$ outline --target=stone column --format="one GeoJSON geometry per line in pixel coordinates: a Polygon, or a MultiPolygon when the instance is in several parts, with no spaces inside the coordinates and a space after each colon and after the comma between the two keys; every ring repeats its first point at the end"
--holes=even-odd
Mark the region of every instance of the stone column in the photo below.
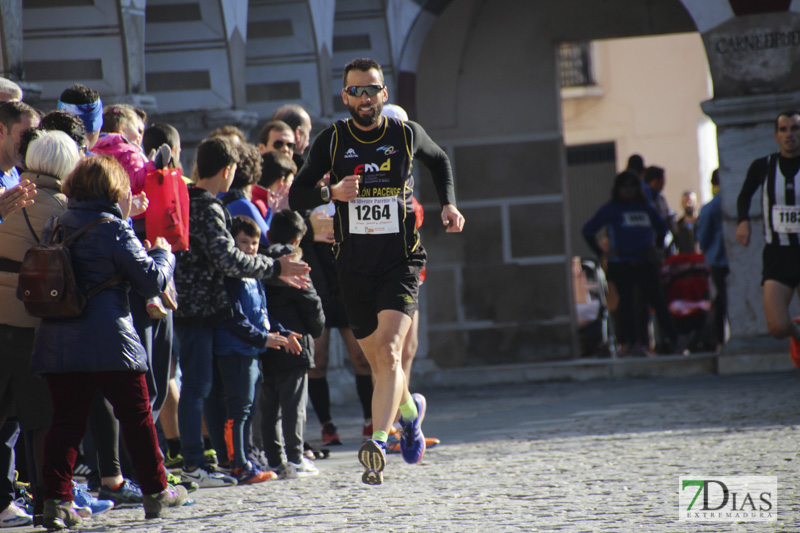
{"type": "Polygon", "coordinates": [[[761,253],[764,241],[759,193],[754,196],[751,206],[752,239],[747,249],[735,242],[737,219],[736,200],[750,164],[755,159],[777,151],[778,147],[774,140],[774,119],[781,110],[800,107],[800,70],[794,67],[800,60],[800,14],[783,11],[734,17],[702,33],[714,86],[715,97],[701,106],[717,125],[725,240],[731,267],[728,289],[729,295],[729,310],[732,338],[737,341],[732,347],[744,345],[751,349],[758,345],[773,345],[768,340],[762,306],[761,273],[761,253]]]}
{"type": "Polygon", "coordinates": [[[22,0],[0,0],[0,36],[0,75],[7,78],[18,80],[22,78],[23,68],[22,45],[22,0]]]}

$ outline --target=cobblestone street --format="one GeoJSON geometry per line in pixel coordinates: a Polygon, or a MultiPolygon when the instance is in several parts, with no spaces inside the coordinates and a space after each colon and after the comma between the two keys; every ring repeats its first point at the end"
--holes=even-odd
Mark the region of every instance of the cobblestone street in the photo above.
{"type": "MultiPolygon", "coordinates": [[[[390,455],[382,487],[363,486],[355,452],[360,441],[360,413],[356,404],[333,408],[345,446],[335,447],[329,459],[317,461],[320,476],[223,489],[203,489],[192,494],[197,504],[173,510],[166,519],[144,522],[142,509],[118,510],[84,522],[84,531],[235,531],[239,533],[273,531],[484,531],[645,532],[800,531],[800,495],[798,491],[798,443],[800,436],[800,373],[785,372],[745,376],[708,376],[666,379],[568,382],[425,391],[429,407],[424,429],[427,436],[441,438],[442,444],[426,453],[421,465],[405,465],[399,455],[390,455]],[[751,475],[778,476],[777,522],[703,523],[678,521],[679,477],[685,475],[724,476],[751,475]]],[[[308,424],[312,438],[319,438],[316,422],[308,424]]]]}

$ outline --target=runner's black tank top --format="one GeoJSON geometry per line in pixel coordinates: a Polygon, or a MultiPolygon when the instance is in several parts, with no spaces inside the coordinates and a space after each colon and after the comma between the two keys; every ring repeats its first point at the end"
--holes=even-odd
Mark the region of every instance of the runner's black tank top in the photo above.
{"type": "Polygon", "coordinates": [[[334,250],[341,266],[349,271],[366,274],[381,274],[405,260],[419,245],[419,240],[412,200],[414,181],[411,171],[413,158],[411,151],[413,140],[412,130],[401,121],[393,118],[384,118],[382,124],[374,130],[366,132],[357,129],[349,119],[337,121],[331,143],[332,163],[331,186],[349,175],[360,175],[359,196],[354,202],[335,202],[334,232],[337,243],[334,250]]]}

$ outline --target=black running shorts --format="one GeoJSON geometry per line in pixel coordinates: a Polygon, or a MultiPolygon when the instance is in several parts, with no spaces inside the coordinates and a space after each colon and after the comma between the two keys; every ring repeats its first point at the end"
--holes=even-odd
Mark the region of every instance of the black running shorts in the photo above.
{"type": "Polygon", "coordinates": [[[800,247],[796,246],[784,246],[768,244],[764,246],[762,257],[762,283],[767,280],[771,280],[776,281],[793,289],[800,286],[800,247]]]}
{"type": "Polygon", "coordinates": [[[418,308],[419,278],[426,261],[426,252],[420,244],[416,251],[412,252],[406,261],[378,276],[368,276],[347,271],[341,263],[337,261],[337,269],[342,297],[350,326],[357,340],[365,338],[377,329],[379,312],[385,310],[397,310],[411,317],[418,308]]]}

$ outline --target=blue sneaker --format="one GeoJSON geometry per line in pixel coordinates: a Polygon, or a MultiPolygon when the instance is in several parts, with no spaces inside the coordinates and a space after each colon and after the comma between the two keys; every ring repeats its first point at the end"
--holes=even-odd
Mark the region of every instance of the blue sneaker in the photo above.
{"type": "Polygon", "coordinates": [[[128,479],[124,479],[123,483],[118,489],[114,490],[104,484],[100,489],[98,495],[98,499],[103,500],[112,500],[117,508],[137,506],[143,504],[143,498],[141,490],[138,485],[128,479]]]}
{"type": "Polygon", "coordinates": [[[100,500],[89,494],[87,485],[80,485],[73,481],[73,496],[74,508],[82,518],[87,518],[93,515],[103,514],[113,509],[115,505],[114,501],[108,500],[100,500]]]}
{"type": "Polygon", "coordinates": [[[365,484],[372,485],[378,485],[382,484],[383,478],[383,470],[385,467],[386,461],[384,449],[385,444],[369,438],[360,448],[358,454],[359,462],[365,467],[365,471],[362,476],[362,480],[365,484]]]}
{"type": "Polygon", "coordinates": [[[426,410],[426,400],[423,395],[416,393],[412,395],[418,410],[418,416],[414,420],[407,422],[401,418],[402,431],[402,435],[400,439],[400,447],[402,456],[405,462],[412,464],[418,463],[423,458],[426,448],[426,441],[421,429],[421,426],[425,416],[426,410]]]}

